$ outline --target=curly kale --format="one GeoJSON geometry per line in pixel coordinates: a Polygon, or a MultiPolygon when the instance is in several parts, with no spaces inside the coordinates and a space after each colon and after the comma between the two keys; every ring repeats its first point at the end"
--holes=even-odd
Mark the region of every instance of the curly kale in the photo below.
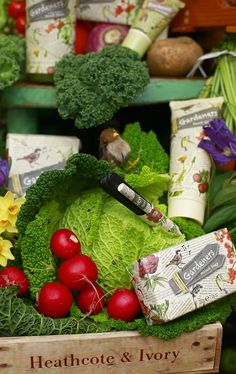
{"type": "Polygon", "coordinates": [[[46,283],[56,280],[56,275],[57,263],[50,248],[50,239],[54,231],[58,228],[57,223],[62,213],[59,208],[59,204],[55,202],[51,202],[44,206],[37,215],[35,220],[29,223],[21,243],[21,254],[24,272],[28,277],[30,286],[29,288],[31,296],[35,299],[40,288],[46,283]]]}
{"type": "Polygon", "coordinates": [[[82,333],[94,333],[114,331],[130,331],[137,330],[141,335],[148,336],[155,336],[167,340],[180,336],[184,332],[189,332],[200,328],[207,324],[213,323],[217,321],[224,323],[232,311],[231,306],[236,304],[236,294],[233,294],[217,302],[210,304],[203,308],[199,309],[193,313],[190,313],[178,319],[162,325],[148,326],[143,318],[137,319],[132,322],[127,323],[121,320],[107,319],[96,320],[92,318],[81,318],[74,312],[71,317],[53,319],[42,315],[37,312],[34,307],[23,299],[16,296],[17,290],[16,286],[15,287],[0,288],[0,336],[4,337],[9,336],[29,336],[52,335],[62,335],[82,333]]]}
{"type": "Polygon", "coordinates": [[[100,179],[111,171],[111,168],[107,162],[102,160],[97,160],[94,156],[83,153],[79,153],[71,156],[63,170],[53,170],[42,173],[38,179],[36,184],[31,186],[26,193],[26,203],[23,204],[19,213],[17,221],[17,227],[20,234],[24,234],[27,226],[30,222],[34,220],[36,215],[43,206],[51,201],[58,201],[60,204],[60,210],[64,212],[67,206],[79,196],[80,191],[81,191],[92,186],[100,185],[100,179]]]}
{"type": "Polygon", "coordinates": [[[129,158],[129,162],[125,165],[124,170],[126,172],[136,173],[140,173],[143,166],[148,166],[151,170],[161,174],[163,173],[167,173],[169,169],[169,157],[162,146],[157,138],[156,134],[152,131],[146,132],[142,131],[141,127],[139,122],[126,125],[125,129],[122,135],[123,139],[127,141],[131,148],[131,154],[129,158]]]}
{"type": "Polygon", "coordinates": [[[205,233],[204,229],[196,222],[190,219],[181,217],[174,217],[176,218],[172,218],[172,221],[176,223],[180,229],[181,232],[183,232],[186,238],[186,240],[190,240],[200,236],[204,235],[205,233]]]}
{"type": "Polygon", "coordinates": [[[23,72],[25,60],[25,39],[14,35],[8,35],[0,34],[0,90],[10,86],[19,79],[23,72]]]}
{"type": "Polygon", "coordinates": [[[105,49],[100,52],[94,52],[83,55],[66,55],[56,64],[54,76],[54,80],[56,91],[56,99],[58,111],[60,115],[63,119],[75,119],[75,125],[79,128],[87,128],[99,125],[111,119],[116,112],[122,107],[126,106],[141,93],[149,81],[149,74],[146,62],[140,60],[139,55],[135,52],[119,45],[115,45],[105,49]]]}

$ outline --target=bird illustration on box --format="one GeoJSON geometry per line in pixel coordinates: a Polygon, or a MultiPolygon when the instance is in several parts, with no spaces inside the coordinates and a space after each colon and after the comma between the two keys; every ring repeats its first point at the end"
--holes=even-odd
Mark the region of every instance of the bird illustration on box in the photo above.
{"type": "Polygon", "coordinates": [[[105,128],[101,133],[99,139],[99,145],[100,159],[105,160],[111,164],[111,165],[120,167],[124,166],[128,159],[131,153],[131,149],[128,143],[124,141],[117,130],[113,128],[105,128]]]}
{"type": "Polygon", "coordinates": [[[180,267],[180,265],[181,265],[185,264],[182,262],[182,255],[180,250],[176,250],[175,255],[173,257],[166,266],[167,267],[173,265],[180,267]]]}
{"type": "Polygon", "coordinates": [[[33,152],[26,155],[20,158],[17,158],[17,160],[24,160],[28,162],[29,162],[30,165],[34,163],[36,163],[36,162],[39,158],[41,153],[41,149],[37,148],[33,151],[33,152]]]}

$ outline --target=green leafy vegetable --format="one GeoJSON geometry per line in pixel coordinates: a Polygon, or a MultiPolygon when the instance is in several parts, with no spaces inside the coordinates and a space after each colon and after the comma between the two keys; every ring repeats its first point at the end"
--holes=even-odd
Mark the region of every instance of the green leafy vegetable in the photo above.
{"type": "Polygon", "coordinates": [[[23,38],[13,35],[8,35],[0,34],[0,90],[10,86],[19,79],[23,71],[25,60],[25,41],[23,38]]]}
{"type": "Polygon", "coordinates": [[[90,189],[83,191],[77,199],[66,210],[64,214],[60,223],[60,227],[66,227],[68,228],[78,235],[80,242],[82,251],[89,251],[92,247],[95,240],[97,240],[97,235],[100,223],[100,219],[102,212],[102,207],[105,202],[107,198],[107,194],[100,189],[102,188],[97,188],[95,189],[90,189]]]}
{"type": "Polygon", "coordinates": [[[35,220],[29,223],[21,243],[21,254],[23,265],[23,269],[29,280],[30,286],[30,292],[32,297],[35,298],[40,288],[46,283],[56,280],[56,272],[57,264],[50,248],[50,239],[54,231],[56,231],[58,219],[62,213],[60,212],[58,203],[54,202],[51,202],[43,207],[37,215],[35,220]]]}
{"type": "MultiPolygon", "coordinates": [[[[167,247],[184,241],[184,236],[177,236],[160,228],[152,228],[145,223],[136,216],[127,208],[108,196],[104,203],[103,207],[98,216],[99,228],[93,241],[92,246],[90,239],[88,243],[82,241],[84,247],[82,252],[92,257],[98,267],[99,273],[99,278],[98,282],[103,289],[107,292],[112,292],[115,288],[120,287],[131,288],[130,276],[127,269],[130,265],[139,258],[167,247]]],[[[61,226],[71,229],[71,218],[73,215],[73,229],[80,239],[80,232],[84,238],[83,232],[88,231],[93,228],[93,222],[87,221],[87,217],[83,215],[83,206],[81,211],[80,206],[73,203],[64,215],[61,226]]],[[[92,209],[93,202],[87,194],[87,210],[92,209]]]]}
{"type": "Polygon", "coordinates": [[[37,312],[33,306],[26,303],[23,299],[16,296],[17,288],[13,287],[7,288],[0,288],[0,336],[4,337],[11,336],[29,336],[52,335],[62,335],[82,333],[93,333],[115,331],[129,331],[136,330],[141,334],[147,336],[156,336],[162,339],[168,340],[179,336],[184,332],[189,332],[201,328],[204,324],[208,324],[217,321],[224,323],[227,318],[231,313],[231,305],[236,305],[236,294],[227,297],[215,303],[207,305],[207,306],[176,320],[163,325],[148,326],[143,318],[127,323],[121,320],[107,319],[106,314],[102,314],[102,318],[88,318],[84,319],[76,313],[76,308],[72,307],[72,317],[53,319],[45,317],[37,312]]]}
{"type": "Polygon", "coordinates": [[[210,186],[208,194],[208,199],[204,227],[204,229],[207,233],[216,229],[228,226],[232,227],[232,223],[236,220],[236,171],[219,171],[213,170],[210,186]]]}
{"type": "Polygon", "coordinates": [[[111,119],[116,111],[122,107],[127,106],[134,98],[140,94],[149,81],[149,74],[146,62],[141,61],[137,53],[129,49],[116,44],[99,52],[92,52],[85,55],[66,55],[56,64],[54,78],[56,90],[56,96],[58,112],[63,119],[75,119],[75,125],[79,128],[87,128],[99,125],[111,119]]]}
{"type": "Polygon", "coordinates": [[[205,233],[204,229],[196,222],[188,218],[176,217],[177,218],[172,218],[172,221],[177,224],[181,232],[183,232],[185,236],[186,240],[190,240],[197,237],[204,235],[205,233]]]}
{"type": "Polygon", "coordinates": [[[127,141],[131,148],[131,155],[129,159],[129,162],[124,169],[125,172],[137,173],[141,172],[143,166],[149,166],[150,169],[157,172],[161,174],[168,172],[169,164],[169,157],[158,140],[156,134],[152,131],[147,132],[142,131],[140,124],[138,122],[126,125],[125,129],[122,135],[123,139],[127,141]]]}

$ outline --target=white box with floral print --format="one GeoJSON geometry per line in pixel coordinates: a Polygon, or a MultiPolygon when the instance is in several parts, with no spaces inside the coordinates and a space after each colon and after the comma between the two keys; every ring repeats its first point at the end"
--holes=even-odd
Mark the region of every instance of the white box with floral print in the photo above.
{"type": "Polygon", "coordinates": [[[185,314],[202,307],[216,300],[224,297],[236,291],[236,251],[227,229],[224,228],[161,251],[139,259],[131,268],[131,279],[139,300],[145,317],[148,324],[164,323],[177,318],[185,314]]]}

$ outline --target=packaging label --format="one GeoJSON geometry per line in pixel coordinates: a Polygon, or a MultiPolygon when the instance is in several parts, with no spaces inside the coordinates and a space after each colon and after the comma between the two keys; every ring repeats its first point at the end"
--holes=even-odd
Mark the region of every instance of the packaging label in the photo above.
{"type": "Polygon", "coordinates": [[[61,59],[65,55],[74,51],[75,31],[75,18],[76,20],[75,8],[76,0],[47,0],[43,1],[35,0],[27,0],[27,7],[26,50],[26,72],[33,74],[53,74],[55,63],[61,59]]]}
{"type": "Polygon", "coordinates": [[[60,0],[56,1],[52,0],[45,0],[28,8],[28,12],[29,22],[32,23],[32,22],[41,20],[50,19],[61,17],[65,17],[69,15],[68,2],[70,0],[60,0]]]}
{"type": "Polygon", "coordinates": [[[185,115],[177,119],[177,126],[178,130],[200,126],[203,126],[213,119],[216,118],[220,117],[220,112],[219,108],[215,107],[217,108],[213,108],[202,110],[201,110],[193,114],[191,114],[185,115]]]}
{"type": "Polygon", "coordinates": [[[184,266],[182,270],[177,273],[175,273],[169,283],[175,294],[182,292],[188,292],[188,287],[199,281],[209,275],[223,266],[225,261],[225,256],[219,254],[219,247],[218,242],[214,244],[209,244],[202,249],[188,264],[184,266]]]}

